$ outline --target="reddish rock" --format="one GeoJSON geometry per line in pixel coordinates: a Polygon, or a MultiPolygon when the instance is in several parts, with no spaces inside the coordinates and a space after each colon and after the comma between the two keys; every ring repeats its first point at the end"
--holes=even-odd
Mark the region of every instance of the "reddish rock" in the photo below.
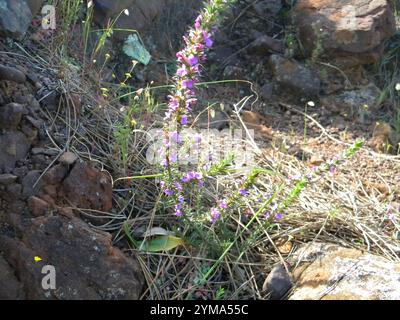
{"type": "Polygon", "coordinates": [[[78,162],[74,166],[67,178],[66,177],[62,184],[61,194],[73,204],[80,208],[88,208],[103,211],[110,211],[112,208],[112,186],[110,177],[106,174],[97,170],[82,162],[78,162]]]}
{"type": "Polygon", "coordinates": [[[11,236],[0,235],[0,249],[8,263],[14,270],[23,286],[26,299],[93,300],[125,299],[130,300],[139,299],[144,279],[136,259],[127,257],[118,249],[112,246],[110,234],[93,230],[82,220],[59,215],[42,217],[23,221],[20,215],[13,215],[10,222],[23,237],[19,239],[11,236]],[[56,273],[56,289],[47,291],[42,289],[41,283],[43,278],[42,269],[44,265],[54,266],[56,273]],[[43,259],[38,263],[34,261],[35,255],[43,259]]]}
{"type": "Polygon", "coordinates": [[[66,167],[60,164],[58,164],[49,169],[46,173],[43,178],[46,183],[53,185],[57,185],[61,183],[66,176],[68,171],[66,167]]]}
{"type": "Polygon", "coordinates": [[[37,197],[33,196],[28,199],[28,207],[32,214],[37,217],[40,216],[44,215],[48,212],[49,208],[49,204],[45,201],[37,197]]]}
{"type": "Polygon", "coordinates": [[[382,45],[385,40],[395,34],[396,30],[394,15],[390,5],[387,0],[298,0],[294,10],[294,22],[299,31],[299,35],[301,42],[310,55],[316,55],[325,57],[332,63],[345,67],[349,67],[362,64],[376,63],[381,56],[382,50],[382,45]]]}

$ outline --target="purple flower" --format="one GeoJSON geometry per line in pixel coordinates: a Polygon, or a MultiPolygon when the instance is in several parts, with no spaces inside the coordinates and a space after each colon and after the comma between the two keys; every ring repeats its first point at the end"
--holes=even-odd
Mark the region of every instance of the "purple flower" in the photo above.
{"type": "Polygon", "coordinates": [[[184,203],[185,199],[184,196],[180,195],[178,196],[178,200],[180,203],[184,203]]]}
{"type": "Polygon", "coordinates": [[[197,65],[199,61],[197,57],[193,55],[189,55],[187,59],[188,63],[191,67],[196,65],[196,63],[197,65]]]}
{"type": "Polygon", "coordinates": [[[218,220],[220,219],[221,215],[219,211],[215,208],[212,208],[210,213],[211,217],[211,222],[214,223],[218,220]]]}
{"type": "Polygon", "coordinates": [[[188,88],[189,89],[193,88],[194,86],[194,82],[195,84],[194,80],[190,79],[185,79],[181,81],[181,87],[184,89],[188,88]]]}
{"type": "Polygon", "coordinates": [[[278,220],[282,219],[283,216],[282,215],[280,212],[278,212],[275,214],[275,218],[278,220]]]}
{"type": "Polygon", "coordinates": [[[175,216],[178,217],[182,217],[183,215],[183,214],[182,210],[179,209],[175,211],[175,216]]]}
{"type": "Polygon", "coordinates": [[[224,200],[222,201],[221,201],[219,205],[220,209],[223,209],[224,210],[228,208],[228,206],[225,200],[224,200]]]}
{"type": "Polygon", "coordinates": [[[202,15],[200,15],[196,18],[195,23],[195,29],[198,30],[201,28],[202,19],[203,19],[202,15]]]}
{"type": "Polygon", "coordinates": [[[186,183],[190,181],[190,178],[186,175],[182,177],[181,181],[184,183],[186,183]]]}
{"type": "Polygon", "coordinates": [[[197,132],[194,136],[194,141],[197,143],[201,143],[202,139],[202,135],[198,133],[197,132]]]}
{"type": "Polygon", "coordinates": [[[164,192],[167,196],[172,196],[173,194],[173,190],[169,189],[165,189],[164,192]]]}
{"type": "Polygon", "coordinates": [[[186,125],[188,122],[188,117],[186,116],[182,116],[180,121],[182,125],[186,125]]]}
{"type": "Polygon", "coordinates": [[[174,131],[171,135],[171,137],[176,143],[180,145],[183,142],[182,137],[177,131],[174,131]]]}
{"type": "Polygon", "coordinates": [[[183,77],[187,75],[188,73],[188,71],[185,65],[182,65],[181,67],[177,69],[177,72],[176,72],[179,77],[183,77]]]}
{"type": "Polygon", "coordinates": [[[200,180],[199,182],[198,180],[198,185],[200,188],[204,186],[204,181],[200,180]]]}
{"type": "Polygon", "coordinates": [[[195,172],[194,174],[194,178],[198,180],[200,180],[204,177],[203,176],[201,172],[195,172]]]}
{"type": "Polygon", "coordinates": [[[178,182],[174,182],[173,184],[178,191],[182,191],[183,189],[182,190],[182,185],[178,182]]]}
{"type": "Polygon", "coordinates": [[[211,48],[213,44],[213,40],[209,37],[211,37],[211,34],[204,32],[203,31],[203,36],[205,44],[207,48],[211,48]]]}
{"type": "Polygon", "coordinates": [[[241,189],[240,188],[239,193],[241,196],[246,196],[247,194],[247,190],[243,189],[241,189]]]}
{"type": "Polygon", "coordinates": [[[337,168],[335,166],[331,166],[329,170],[331,175],[333,175],[337,173],[337,168]]]}
{"type": "Polygon", "coordinates": [[[175,163],[177,162],[178,158],[176,153],[174,153],[170,155],[170,162],[175,163]]]}

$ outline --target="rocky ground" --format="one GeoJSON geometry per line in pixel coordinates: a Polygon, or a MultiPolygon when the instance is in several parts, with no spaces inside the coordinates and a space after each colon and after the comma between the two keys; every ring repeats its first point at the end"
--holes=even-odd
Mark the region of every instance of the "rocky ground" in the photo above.
{"type": "MultiPolygon", "coordinates": [[[[116,154],[108,145],[113,137],[100,118],[112,119],[112,114],[100,110],[104,100],[69,63],[60,64],[50,53],[57,44],[51,40],[58,35],[38,29],[35,18],[44,2],[0,0],[0,170],[0,299],[139,299],[146,295],[146,284],[153,281],[143,274],[143,261],[149,262],[127,248],[119,233],[107,225],[110,216],[118,218],[121,207],[121,190],[112,181],[130,172],[111,164],[116,154]],[[42,291],[42,267],[48,263],[57,267],[57,290],[42,291]],[[5,5],[10,11],[2,11],[5,5]]],[[[364,202],[366,208],[390,203],[398,211],[400,207],[400,159],[398,155],[400,136],[395,124],[396,104],[388,98],[381,99],[383,90],[371,65],[380,63],[386,52],[387,42],[397,32],[393,6],[385,0],[331,0],[317,1],[299,0],[292,10],[291,1],[271,0],[241,1],[230,13],[216,40],[216,46],[206,66],[205,80],[242,79],[251,82],[210,86],[202,94],[203,100],[223,102],[225,110],[217,110],[214,118],[200,118],[196,125],[221,129],[236,124],[240,115],[247,127],[255,129],[257,142],[266,154],[279,151],[308,167],[333,157],[358,138],[368,141],[362,153],[353,158],[340,175],[348,178],[354,189],[365,192],[374,202],[364,202]],[[253,95],[252,100],[239,115],[234,113],[234,104],[246,95],[253,95]]],[[[398,281],[399,261],[398,230],[392,226],[387,233],[396,238],[386,247],[378,239],[372,251],[375,255],[358,250],[325,244],[309,247],[283,253],[286,262],[264,268],[259,280],[265,298],[281,299],[294,286],[290,299],[399,299],[398,281]]],[[[168,83],[170,65],[183,33],[196,14],[198,3],[190,0],[184,7],[177,1],[111,1],[95,1],[94,22],[104,28],[108,19],[126,7],[137,19],[122,15],[115,27],[138,29],[153,58],[147,67],[138,66],[129,84],[138,88],[149,83],[160,85],[168,83]],[[177,19],[181,12],[185,12],[184,19],[177,19]]],[[[117,37],[107,41],[103,54],[91,55],[87,60],[96,60],[94,82],[104,85],[113,82],[113,76],[123,78],[131,59],[118,53],[127,34],[117,33],[117,37]],[[104,53],[109,53],[112,59],[101,68],[104,53]]],[[[152,210],[150,192],[138,193],[133,211],[139,215],[152,210]]],[[[162,120],[161,109],[159,113],[141,112],[141,120],[144,125],[162,120]]],[[[81,43],[77,37],[69,37],[70,57],[81,55],[81,43]]],[[[371,213],[371,220],[380,219],[384,238],[388,221],[371,213]]],[[[79,35],[82,26],[76,24],[74,31],[79,35]]],[[[165,93],[157,93],[157,98],[165,98],[165,93]]]]}

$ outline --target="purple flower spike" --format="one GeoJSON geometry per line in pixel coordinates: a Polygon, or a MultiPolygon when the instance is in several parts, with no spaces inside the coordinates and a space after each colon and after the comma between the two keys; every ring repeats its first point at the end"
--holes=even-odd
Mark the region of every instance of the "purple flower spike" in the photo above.
{"type": "Polygon", "coordinates": [[[203,33],[204,41],[204,42],[207,48],[211,48],[213,44],[213,40],[209,37],[211,37],[211,34],[205,32],[203,33]]]}
{"type": "Polygon", "coordinates": [[[168,196],[172,196],[173,195],[173,191],[170,189],[165,189],[164,193],[168,196]]]}
{"type": "Polygon", "coordinates": [[[247,190],[243,189],[241,189],[240,188],[239,193],[241,196],[246,196],[247,194],[247,190]]]}
{"type": "Polygon", "coordinates": [[[184,196],[180,195],[178,196],[178,200],[181,204],[184,203],[185,199],[184,196]]]}

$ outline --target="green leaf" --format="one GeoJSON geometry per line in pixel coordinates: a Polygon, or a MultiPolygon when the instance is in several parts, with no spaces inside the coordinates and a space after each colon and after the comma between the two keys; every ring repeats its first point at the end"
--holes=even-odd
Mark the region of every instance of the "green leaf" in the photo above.
{"type": "Polygon", "coordinates": [[[142,242],[140,246],[139,250],[143,251],[152,252],[168,251],[173,249],[179,246],[184,244],[184,242],[181,238],[169,235],[164,235],[166,236],[162,236],[156,237],[152,239],[147,239],[142,242]]]}

